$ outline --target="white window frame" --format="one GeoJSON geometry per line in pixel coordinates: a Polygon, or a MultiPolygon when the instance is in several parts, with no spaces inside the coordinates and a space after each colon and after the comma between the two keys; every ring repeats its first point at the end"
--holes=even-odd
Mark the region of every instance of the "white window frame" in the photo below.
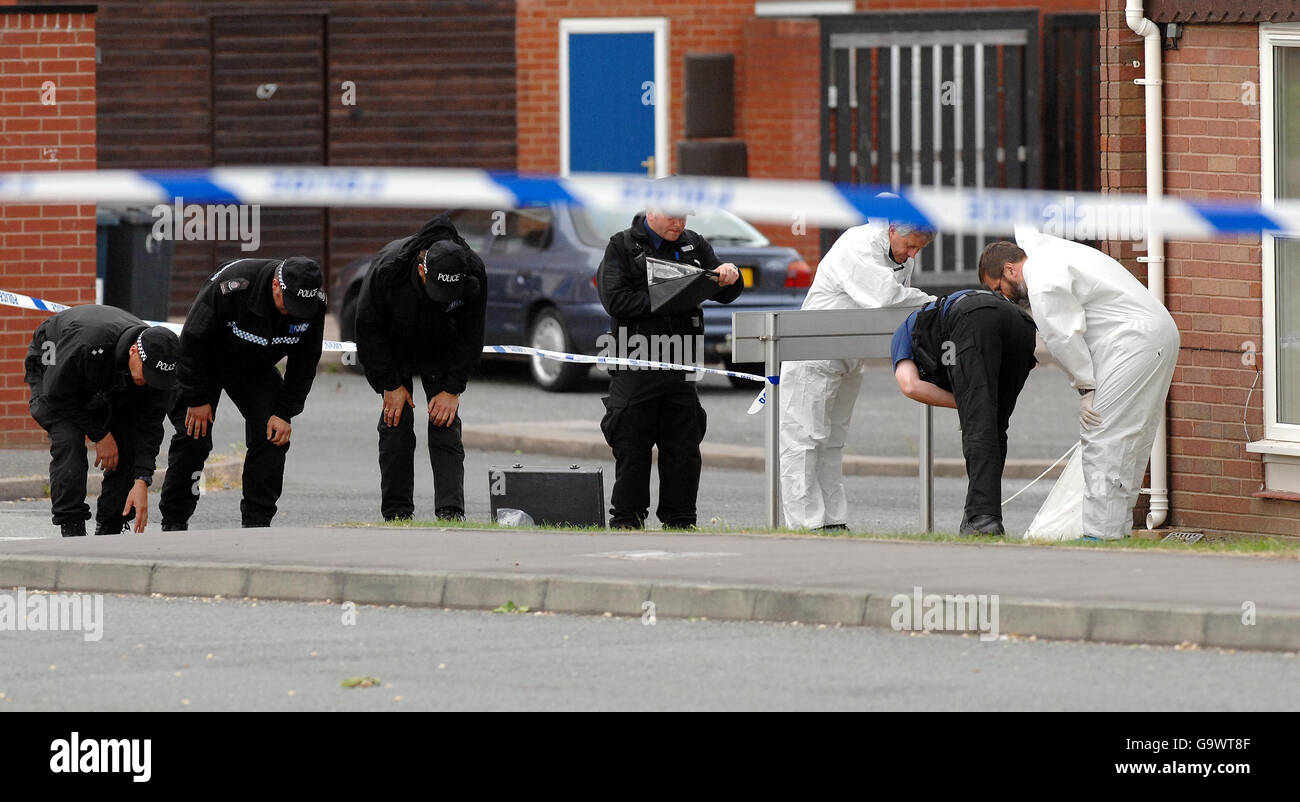
{"type": "Polygon", "coordinates": [[[559,31],[560,143],[560,175],[570,175],[569,63],[569,35],[573,33],[652,33],[654,37],[655,128],[654,141],[655,175],[660,178],[669,174],[669,93],[670,75],[668,67],[669,20],[662,17],[627,18],[573,18],[560,20],[559,31]]]}
{"type": "MultiPolygon", "coordinates": [[[[1277,451],[1300,455],[1300,425],[1283,423],[1278,420],[1277,401],[1278,362],[1276,292],[1276,237],[1265,232],[1261,239],[1262,270],[1264,414],[1265,440],[1296,445],[1277,451]]],[[[1300,47],[1300,24],[1291,23],[1277,24],[1260,24],[1260,85],[1259,89],[1261,160],[1261,205],[1267,209],[1276,205],[1275,115],[1274,100],[1275,89],[1273,48],[1279,46],[1300,47]]]]}

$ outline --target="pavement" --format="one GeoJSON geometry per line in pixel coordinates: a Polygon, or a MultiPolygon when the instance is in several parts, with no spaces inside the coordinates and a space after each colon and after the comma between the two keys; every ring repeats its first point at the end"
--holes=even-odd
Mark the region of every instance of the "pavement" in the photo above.
{"type": "MultiPolygon", "coordinates": [[[[996,598],[999,634],[1068,640],[1293,651],[1300,648],[1300,561],[1249,556],[1161,553],[1007,544],[952,544],[803,536],[643,533],[633,534],[457,529],[290,527],[0,542],[0,586],[65,592],[99,592],[389,604],[491,610],[509,602],[538,611],[642,617],[648,608],[663,617],[815,623],[889,628],[915,593],[996,598]]],[[[980,622],[945,620],[941,628],[975,632],[980,622]]]]}

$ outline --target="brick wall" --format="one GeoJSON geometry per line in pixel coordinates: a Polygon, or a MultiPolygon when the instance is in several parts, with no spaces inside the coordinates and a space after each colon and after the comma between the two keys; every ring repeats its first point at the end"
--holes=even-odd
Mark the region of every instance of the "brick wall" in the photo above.
{"type": "MultiPolygon", "coordinates": [[[[16,13],[0,4],[0,171],[95,169],[95,37],[93,13],[16,13]]],[[[95,206],[0,204],[0,288],[71,305],[94,302],[95,254],[95,206]]],[[[43,444],[45,435],[31,419],[27,407],[28,390],[23,380],[22,361],[33,331],[46,314],[0,306],[0,448],[43,444]]]]}
{"type": "MultiPolygon", "coordinates": [[[[1166,302],[1181,331],[1182,345],[1168,404],[1172,524],[1177,527],[1263,534],[1300,535],[1295,503],[1252,497],[1263,485],[1263,465],[1258,455],[1246,453],[1246,443],[1263,437],[1261,357],[1242,359],[1248,342],[1262,353],[1261,249],[1259,235],[1209,242],[1169,241],[1166,246],[1166,302]],[[1244,411],[1248,432],[1241,426],[1244,411]]],[[[1260,196],[1260,106],[1246,102],[1259,83],[1258,27],[1254,25],[1187,25],[1177,51],[1164,51],[1164,130],[1166,194],[1214,200],[1258,200],[1260,196]]],[[[1124,25],[1122,0],[1109,0],[1102,33],[1103,84],[1102,101],[1103,191],[1145,192],[1143,90],[1131,83],[1143,71],[1131,65],[1143,58],[1141,40],[1124,25]]],[[[1113,248],[1111,253],[1145,279],[1132,247],[1113,248]]]]}
{"type": "MultiPolygon", "coordinates": [[[[750,177],[816,180],[820,179],[820,122],[822,111],[820,72],[820,25],[813,19],[751,18],[744,23],[742,47],[737,58],[739,78],[756,92],[761,92],[761,102],[737,100],[737,136],[747,141],[750,177]]],[[[776,245],[794,247],[815,268],[820,258],[820,229],[796,225],[761,225],[757,227],[776,245]]]]}

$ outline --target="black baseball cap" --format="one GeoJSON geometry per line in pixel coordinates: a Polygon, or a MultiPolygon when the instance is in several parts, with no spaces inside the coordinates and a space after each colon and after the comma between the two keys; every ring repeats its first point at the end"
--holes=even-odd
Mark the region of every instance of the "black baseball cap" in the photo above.
{"type": "Polygon", "coordinates": [[[136,341],[137,350],[142,362],[144,378],[149,387],[160,390],[169,390],[174,386],[177,375],[177,365],[179,353],[179,339],[175,332],[162,326],[153,326],[142,330],[136,341]]]}
{"type": "Polygon", "coordinates": [[[464,280],[468,262],[464,248],[454,240],[441,240],[430,245],[424,257],[424,264],[426,269],[424,285],[428,296],[437,303],[451,303],[461,299],[464,291],[464,280]]]}
{"type": "Polygon", "coordinates": [[[307,257],[295,256],[284,259],[276,269],[275,279],[279,284],[282,291],[284,306],[289,316],[301,319],[310,319],[315,317],[321,309],[320,303],[324,297],[322,289],[323,281],[321,268],[317,262],[307,257]]]}

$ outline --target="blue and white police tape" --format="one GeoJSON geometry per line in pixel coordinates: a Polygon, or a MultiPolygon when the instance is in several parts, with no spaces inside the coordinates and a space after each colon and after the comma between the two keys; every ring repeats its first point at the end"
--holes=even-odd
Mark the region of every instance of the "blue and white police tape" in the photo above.
{"type": "Polygon", "coordinates": [[[766,386],[768,382],[775,384],[779,382],[779,376],[767,378],[744,372],[675,363],[594,355],[573,354],[521,346],[492,345],[483,347],[484,353],[529,355],[535,355],[554,360],[581,363],[655,369],[682,370],[699,373],[725,376],[763,383],[764,387],[748,410],[748,415],[756,414],[763,409],[766,403],[766,386]]]}
{"type": "MultiPolygon", "coordinates": [[[[680,370],[732,377],[763,383],[769,381],[761,376],[744,372],[712,368],[694,365],[596,355],[574,354],[514,345],[488,345],[483,348],[483,353],[537,356],[558,361],[655,369],[680,370]]],[[[69,306],[0,289],[0,305],[15,307],[51,313],[57,313],[70,308],[69,306]]],[[[355,352],[357,348],[354,342],[325,340],[322,346],[322,351],[335,352],[355,352]]],[[[766,396],[766,387],[750,407],[749,414],[753,414],[762,409],[766,396]]],[[[151,325],[162,325],[179,333],[182,327],[176,323],[145,321],[151,325]]],[[[780,377],[774,377],[773,383],[780,377]]]]}
{"type": "Polygon", "coordinates": [[[588,174],[564,177],[517,174],[473,169],[353,167],[223,167],[204,170],[148,171],[125,170],[0,173],[0,203],[82,203],[159,204],[182,200],[189,203],[314,207],[318,206],[506,209],[552,201],[625,210],[657,204],[667,208],[722,208],[749,220],[799,226],[846,227],[881,218],[927,226],[948,233],[1011,234],[1016,225],[1032,225],[1049,234],[1075,240],[1143,240],[1155,224],[1161,237],[1205,239],[1242,234],[1300,234],[1300,201],[1283,200],[1269,206],[1246,202],[1207,202],[1165,197],[1150,204],[1144,195],[1052,192],[1021,190],[905,186],[882,198],[888,187],[793,180],[686,177],[667,183],[629,175],[588,174]]]}
{"type": "MultiPolygon", "coordinates": [[[[55,314],[72,308],[66,305],[44,299],[36,298],[0,289],[0,305],[15,307],[55,314]]],[[[179,334],[182,328],[180,324],[147,320],[143,322],[153,326],[161,326],[171,329],[179,334]]]]}

